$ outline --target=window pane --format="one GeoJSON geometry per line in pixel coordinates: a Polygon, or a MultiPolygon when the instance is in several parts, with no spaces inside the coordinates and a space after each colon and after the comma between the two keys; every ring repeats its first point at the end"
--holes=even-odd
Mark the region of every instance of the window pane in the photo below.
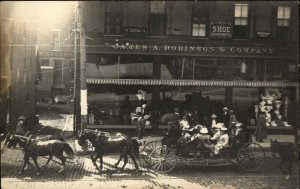
{"type": "Polygon", "coordinates": [[[240,17],[241,15],[241,10],[242,12],[241,8],[242,9],[240,4],[236,4],[238,5],[235,5],[235,17],[240,17]]]}
{"type": "Polygon", "coordinates": [[[199,36],[206,36],[206,29],[205,24],[203,28],[202,26],[199,31],[199,36]]]}
{"type": "Polygon", "coordinates": [[[277,19],[278,18],[283,18],[284,8],[285,7],[278,7],[277,19]]]}
{"type": "Polygon", "coordinates": [[[247,18],[241,18],[241,24],[239,25],[247,25],[247,18]]]}
{"type": "Polygon", "coordinates": [[[285,7],[284,12],[284,18],[289,19],[290,17],[291,12],[290,7],[285,7]]]}
{"type": "Polygon", "coordinates": [[[248,17],[248,5],[243,5],[242,8],[242,13],[241,17],[248,17]]]}
{"type": "Polygon", "coordinates": [[[289,26],[289,20],[283,20],[283,26],[289,26]]]}
{"type": "Polygon", "coordinates": [[[235,25],[241,25],[241,18],[235,18],[235,25]]]}
{"type": "Polygon", "coordinates": [[[200,24],[193,24],[193,28],[199,28],[200,26],[200,24]]]}
{"type": "Polygon", "coordinates": [[[194,36],[198,36],[199,31],[198,28],[193,28],[192,35],[194,36]]]}

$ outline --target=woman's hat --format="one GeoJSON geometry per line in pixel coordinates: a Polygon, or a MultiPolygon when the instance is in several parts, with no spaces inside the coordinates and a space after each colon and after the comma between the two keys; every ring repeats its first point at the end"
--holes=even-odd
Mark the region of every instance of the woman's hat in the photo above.
{"type": "Polygon", "coordinates": [[[222,127],[221,130],[223,131],[227,131],[228,129],[226,127],[222,127]]]}
{"type": "Polygon", "coordinates": [[[242,126],[242,123],[238,123],[237,122],[236,127],[238,127],[242,126]]]}
{"type": "Polygon", "coordinates": [[[205,134],[209,133],[208,132],[208,129],[206,127],[202,127],[200,130],[200,133],[205,134]]]}
{"type": "Polygon", "coordinates": [[[211,118],[216,118],[218,117],[214,114],[212,114],[211,118]]]}
{"type": "Polygon", "coordinates": [[[20,120],[25,120],[27,119],[23,116],[21,116],[17,119],[20,120]]]}
{"type": "Polygon", "coordinates": [[[228,108],[226,107],[224,107],[223,110],[228,110],[228,108]]]}

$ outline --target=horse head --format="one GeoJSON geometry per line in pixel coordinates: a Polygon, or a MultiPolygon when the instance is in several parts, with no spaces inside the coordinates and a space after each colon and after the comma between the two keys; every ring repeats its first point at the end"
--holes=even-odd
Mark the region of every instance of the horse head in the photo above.
{"type": "Polygon", "coordinates": [[[11,134],[7,136],[7,140],[5,142],[6,147],[9,148],[16,148],[16,146],[18,142],[14,134],[11,135],[11,134]]]}

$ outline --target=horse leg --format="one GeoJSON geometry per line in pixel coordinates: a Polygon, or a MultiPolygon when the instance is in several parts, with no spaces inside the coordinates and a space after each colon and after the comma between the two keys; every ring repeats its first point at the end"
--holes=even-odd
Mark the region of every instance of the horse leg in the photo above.
{"type": "Polygon", "coordinates": [[[18,173],[21,174],[24,172],[26,166],[29,161],[29,157],[25,155],[24,157],[24,161],[23,166],[20,172],[18,173]]]}
{"type": "Polygon", "coordinates": [[[37,169],[38,170],[37,175],[40,175],[40,169],[37,163],[37,157],[35,156],[33,157],[32,158],[37,169]]]}
{"type": "Polygon", "coordinates": [[[62,161],[62,167],[59,171],[59,173],[62,173],[65,169],[65,165],[66,159],[67,158],[63,157],[63,155],[59,156],[55,156],[62,161]]]}
{"type": "Polygon", "coordinates": [[[49,155],[49,157],[45,165],[41,166],[44,168],[46,168],[46,167],[50,161],[52,159],[53,155],[49,155]]]}
{"type": "Polygon", "coordinates": [[[291,174],[292,174],[292,161],[287,162],[289,163],[289,172],[287,176],[285,178],[287,181],[289,179],[291,174]]]}
{"type": "Polygon", "coordinates": [[[103,153],[100,153],[100,167],[99,171],[100,175],[102,174],[103,164],[103,153]]]}
{"type": "Polygon", "coordinates": [[[128,162],[128,156],[125,152],[124,154],[124,163],[121,169],[124,170],[125,167],[128,162]]]}
{"type": "Polygon", "coordinates": [[[93,155],[91,155],[92,160],[93,164],[96,168],[98,171],[99,169],[98,165],[97,167],[97,162],[96,162],[100,155],[98,154],[100,153],[97,153],[95,158],[93,160],[93,155]]]}
{"type": "Polygon", "coordinates": [[[135,166],[136,170],[139,170],[138,163],[137,165],[136,159],[132,153],[133,152],[129,152],[128,154],[133,161],[135,166]]]}
{"type": "Polygon", "coordinates": [[[124,155],[125,154],[121,153],[118,161],[117,160],[117,164],[116,162],[114,166],[115,166],[116,169],[118,165],[122,159],[123,159],[124,155]]]}
{"type": "Polygon", "coordinates": [[[283,159],[282,159],[279,166],[280,170],[285,174],[287,174],[287,172],[283,169],[284,161],[283,159]]]}

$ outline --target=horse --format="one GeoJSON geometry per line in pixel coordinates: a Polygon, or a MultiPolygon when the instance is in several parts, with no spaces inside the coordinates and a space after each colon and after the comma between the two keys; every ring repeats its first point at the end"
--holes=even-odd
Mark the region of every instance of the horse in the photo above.
{"type": "Polygon", "coordinates": [[[37,169],[37,173],[39,176],[40,172],[40,169],[37,163],[37,157],[40,156],[48,156],[49,154],[49,158],[45,166],[47,165],[52,158],[54,156],[61,160],[62,162],[62,167],[59,171],[59,173],[62,173],[65,169],[65,167],[66,157],[63,156],[63,152],[66,152],[70,159],[73,159],[75,164],[77,163],[77,160],[71,147],[65,142],[63,142],[59,140],[53,140],[39,141],[33,140],[29,137],[27,137],[19,135],[11,135],[8,139],[5,145],[9,148],[13,147],[17,144],[21,147],[24,153],[24,163],[22,168],[19,174],[23,173],[27,164],[29,164],[29,159],[32,158],[37,169]]]}
{"type": "Polygon", "coordinates": [[[279,142],[276,140],[272,141],[271,139],[271,150],[273,157],[276,157],[276,153],[278,153],[281,159],[281,161],[279,167],[282,172],[288,175],[284,178],[286,179],[289,179],[292,172],[292,166],[293,162],[297,161],[296,149],[295,145],[291,142],[279,142]],[[288,164],[288,174],[287,171],[283,169],[283,166],[286,161],[288,164]]]}
{"type": "Polygon", "coordinates": [[[129,137],[122,133],[116,132],[110,132],[112,133],[98,131],[88,130],[84,130],[79,136],[78,144],[81,146],[85,146],[84,145],[87,140],[91,142],[95,150],[94,151],[91,155],[91,159],[94,165],[98,171],[102,174],[103,164],[103,155],[106,153],[120,153],[120,157],[116,164],[114,165],[116,169],[117,167],[120,162],[124,157],[124,163],[121,169],[122,171],[128,162],[128,154],[133,161],[136,169],[137,170],[139,170],[139,168],[135,157],[137,157],[138,159],[139,147],[137,140],[133,139],[130,139],[129,137]],[[100,167],[98,167],[96,162],[99,157],[100,159],[100,167]],[[95,152],[96,153],[96,157],[94,159],[94,157],[95,152]]]}

